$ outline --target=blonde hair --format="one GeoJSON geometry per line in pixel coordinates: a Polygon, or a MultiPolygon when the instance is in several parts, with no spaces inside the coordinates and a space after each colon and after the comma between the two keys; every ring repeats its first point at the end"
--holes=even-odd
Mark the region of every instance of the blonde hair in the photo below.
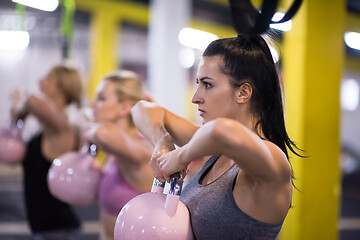
{"type": "Polygon", "coordinates": [[[105,76],[102,80],[107,80],[113,82],[116,86],[116,92],[118,99],[119,102],[128,101],[132,102],[134,106],[134,104],[141,100],[142,100],[146,98],[146,94],[142,83],[139,76],[134,72],[126,70],[119,70],[121,71],[117,71],[105,76]]]}
{"type": "MultiPolygon", "coordinates": [[[[119,102],[130,101],[134,105],[139,101],[147,98],[146,92],[140,79],[139,75],[132,71],[126,70],[120,70],[107,75],[103,79],[103,81],[107,80],[115,84],[116,88],[116,92],[119,102]]],[[[133,122],[131,114],[129,114],[128,119],[130,124],[133,125],[133,122]]]]}
{"type": "Polygon", "coordinates": [[[55,76],[57,80],[57,84],[64,94],[66,103],[68,105],[74,102],[75,103],[76,103],[79,107],[82,94],[82,83],[81,78],[79,73],[75,68],[62,64],[54,66],[51,70],[51,71],[55,76]]]}

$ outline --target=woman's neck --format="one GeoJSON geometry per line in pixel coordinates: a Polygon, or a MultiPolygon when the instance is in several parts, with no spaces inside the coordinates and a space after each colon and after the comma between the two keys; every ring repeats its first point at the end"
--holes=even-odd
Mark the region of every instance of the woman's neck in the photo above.
{"type": "Polygon", "coordinates": [[[55,94],[51,96],[48,96],[53,102],[57,109],[60,109],[58,110],[63,111],[66,107],[67,106],[66,103],[65,98],[63,97],[64,96],[59,94],[55,94]]]}
{"type": "Polygon", "coordinates": [[[255,116],[252,116],[251,121],[251,125],[250,123],[251,128],[250,129],[258,135],[259,135],[260,138],[265,138],[265,137],[263,133],[261,124],[256,124],[259,122],[259,118],[255,116]]]}
{"type": "Polygon", "coordinates": [[[129,119],[126,117],[125,117],[117,120],[116,125],[121,129],[127,133],[128,135],[132,136],[136,136],[137,134],[137,130],[134,125],[133,125],[129,123],[129,119]]]}
{"type": "Polygon", "coordinates": [[[262,131],[261,124],[257,124],[259,121],[259,117],[252,113],[248,110],[247,109],[243,109],[243,112],[240,112],[240,113],[236,119],[238,121],[248,128],[249,129],[261,137],[264,138],[263,132],[262,131]]]}

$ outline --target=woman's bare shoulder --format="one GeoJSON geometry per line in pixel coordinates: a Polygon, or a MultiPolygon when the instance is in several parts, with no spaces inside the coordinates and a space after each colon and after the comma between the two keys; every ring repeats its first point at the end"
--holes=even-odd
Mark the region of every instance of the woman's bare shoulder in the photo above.
{"type": "Polygon", "coordinates": [[[267,140],[263,140],[265,144],[268,148],[272,156],[274,162],[277,167],[278,175],[280,179],[288,181],[291,177],[292,173],[292,170],[291,165],[286,155],[276,144],[272,142],[267,140]]]}

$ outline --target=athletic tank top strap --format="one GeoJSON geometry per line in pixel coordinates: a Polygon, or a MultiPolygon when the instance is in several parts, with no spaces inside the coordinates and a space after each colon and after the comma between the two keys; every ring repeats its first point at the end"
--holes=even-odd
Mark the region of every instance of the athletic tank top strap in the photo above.
{"type": "Polygon", "coordinates": [[[203,166],[202,168],[194,178],[196,178],[200,179],[200,177],[206,172],[210,170],[208,169],[212,169],[211,168],[220,157],[221,156],[212,156],[203,166]]]}

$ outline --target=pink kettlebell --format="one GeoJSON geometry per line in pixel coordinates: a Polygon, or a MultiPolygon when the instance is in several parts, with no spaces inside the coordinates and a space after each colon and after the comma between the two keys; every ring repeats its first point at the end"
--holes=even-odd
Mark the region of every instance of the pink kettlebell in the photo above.
{"type": "Polygon", "coordinates": [[[12,123],[10,127],[6,128],[0,130],[0,162],[8,164],[14,165],[21,162],[25,156],[26,150],[26,144],[22,136],[22,128],[24,124],[23,120],[19,119],[16,124],[12,123]]]}
{"type": "Polygon", "coordinates": [[[47,178],[49,190],[54,196],[63,201],[73,205],[86,206],[96,201],[97,197],[98,189],[101,178],[101,171],[92,167],[93,162],[96,161],[95,157],[97,153],[97,147],[93,144],[88,145],[84,145],[80,151],[76,152],[72,151],[64,154],[57,158],[53,161],[49,170],[47,178]]]}
{"type": "Polygon", "coordinates": [[[154,181],[152,192],[142,194],[132,199],[123,207],[118,216],[115,224],[114,237],[115,240],[166,240],[193,240],[193,235],[190,222],[189,212],[186,206],[179,200],[182,187],[182,179],[181,174],[177,173],[172,176],[172,177],[168,194],[163,194],[163,190],[165,183],[159,182],[156,178],[154,181]]]}

